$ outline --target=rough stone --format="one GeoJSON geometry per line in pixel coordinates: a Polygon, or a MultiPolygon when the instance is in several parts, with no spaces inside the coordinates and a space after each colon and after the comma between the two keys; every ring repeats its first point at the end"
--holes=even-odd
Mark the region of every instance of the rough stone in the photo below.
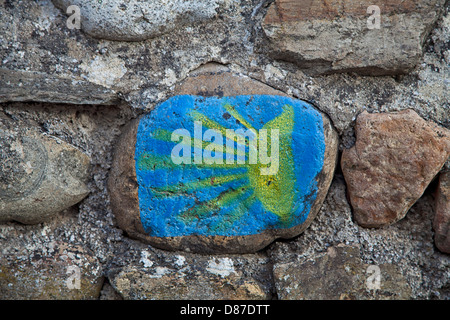
{"type": "MultiPolygon", "coordinates": [[[[81,28],[88,34],[94,37],[103,39],[127,41],[139,41],[147,39],[169,32],[174,29],[181,26],[211,19],[216,16],[220,7],[225,5],[227,1],[221,0],[188,0],[140,1],[136,0],[126,1],[113,0],[99,1],[75,0],[53,0],[54,4],[66,12],[69,6],[74,5],[80,7],[81,28]]],[[[72,15],[74,12],[69,10],[68,15],[72,15]]]]}
{"type": "Polygon", "coordinates": [[[12,220],[28,224],[39,223],[48,219],[55,214],[81,201],[89,192],[86,184],[88,179],[90,160],[88,156],[73,146],[64,142],[57,138],[46,135],[21,127],[16,127],[19,122],[7,118],[6,114],[0,114],[0,174],[2,183],[0,187],[0,223],[12,220]]]}
{"type": "MultiPolygon", "coordinates": [[[[97,299],[103,276],[103,264],[114,257],[124,257],[123,253],[113,254],[113,248],[119,249],[123,247],[121,232],[113,224],[114,216],[109,208],[109,201],[106,189],[106,179],[110,165],[113,142],[120,132],[118,128],[129,120],[129,116],[123,119],[130,109],[124,108],[120,113],[118,108],[113,106],[75,105],[70,108],[64,104],[59,105],[43,103],[5,103],[0,105],[0,123],[12,125],[7,132],[18,129],[18,133],[12,133],[14,139],[19,139],[21,130],[25,128],[44,132],[50,140],[73,146],[90,157],[89,178],[86,185],[91,193],[81,202],[49,217],[42,223],[29,225],[15,222],[0,223],[0,265],[7,264],[3,271],[13,270],[13,274],[8,274],[9,279],[16,279],[16,283],[6,280],[2,282],[0,296],[16,299],[97,299]],[[70,289],[66,285],[76,274],[73,267],[69,269],[63,266],[65,260],[68,266],[80,266],[81,289],[70,289]],[[68,255],[74,253],[74,264],[70,259],[64,260],[66,255],[59,256],[55,253],[59,244],[67,248],[68,255]],[[46,266],[42,265],[41,260],[46,262],[46,266]],[[60,295],[55,294],[55,289],[60,295]]],[[[2,186],[3,178],[0,178],[2,186]]],[[[127,252],[133,251],[128,248],[127,252]]]]}
{"type": "MultiPolygon", "coordinates": [[[[190,72],[210,61],[225,64],[235,72],[255,79],[287,94],[311,103],[329,116],[340,136],[340,149],[352,147],[355,140],[353,125],[357,115],[365,110],[369,112],[389,112],[412,108],[423,118],[449,128],[449,78],[450,8],[447,1],[447,13],[436,23],[426,41],[424,54],[416,68],[401,76],[362,76],[352,73],[339,73],[321,76],[311,76],[304,73],[305,69],[267,54],[261,23],[272,0],[258,0],[230,1],[233,5],[210,20],[178,28],[155,38],[140,42],[110,41],[91,37],[82,30],[68,29],[66,25],[68,17],[48,0],[26,0],[16,1],[0,0],[1,13],[0,24],[0,68],[13,72],[18,76],[7,75],[0,85],[2,101],[45,101],[50,103],[23,102],[1,103],[0,110],[5,110],[10,118],[34,120],[28,127],[35,127],[82,150],[91,157],[91,178],[88,183],[90,194],[81,203],[58,214],[51,220],[55,227],[48,231],[48,221],[33,226],[11,222],[0,224],[0,252],[9,246],[14,253],[19,247],[28,249],[21,259],[32,257],[38,262],[41,248],[48,248],[52,241],[60,241],[92,250],[101,263],[105,274],[117,266],[143,268],[141,249],[151,251],[168,261],[178,254],[160,250],[131,239],[118,227],[110,205],[106,185],[112,160],[112,150],[125,123],[173,95],[174,89],[190,72]],[[124,99],[120,102],[109,102],[114,92],[124,99]],[[67,84],[60,90],[58,80],[67,84]],[[96,106],[96,104],[113,103],[117,105],[96,106]],[[65,102],[57,105],[50,102],[65,102]],[[20,81],[25,77],[31,81],[20,81]]],[[[352,211],[345,197],[346,187],[339,169],[322,208],[310,226],[298,237],[285,241],[275,241],[261,253],[269,255],[268,265],[289,262],[314,256],[339,243],[359,245],[361,258],[366,264],[394,264],[400,268],[412,290],[412,299],[450,300],[450,255],[440,252],[434,245],[433,218],[435,214],[430,187],[401,221],[383,228],[362,228],[352,218],[352,211]]],[[[251,260],[240,268],[238,260],[233,260],[233,266],[248,275],[259,276],[258,283],[271,282],[271,266],[264,272],[258,272],[258,265],[251,260]]],[[[186,280],[199,275],[197,270],[205,272],[208,262],[200,270],[187,257],[184,272],[186,280]]],[[[195,285],[189,293],[191,297],[204,294],[201,287],[195,285]]],[[[261,288],[275,299],[273,285],[269,283],[261,288]]],[[[153,266],[172,268],[164,262],[156,263],[152,256],[153,266]]],[[[111,287],[106,280],[104,291],[111,287]]]]}
{"type": "MultiPolygon", "coordinates": [[[[434,215],[434,199],[429,192],[418,200],[409,211],[405,218],[394,224],[381,228],[365,228],[360,226],[353,220],[351,207],[346,198],[346,185],[342,174],[337,172],[320,212],[307,230],[301,236],[289,241],[276,241],[266,251],[274,265],[293,264],[299,266],[310,258],[323,256],[329,247],[335,247],[341,244],[359,248],[361,262],[368,265],[394,265],[398,267],[411,289],[411,299],[448,299],[449,295],[448,287],[450,272],[450,256],[439,252],[434,245],[432,223],[434,215]],[[432,274],[427,270],[433,270],[432,274]]],[[[367,274],[363,279],[367,279],[371,274],[367,274]]]]}
{"type": "Polygon", "coordinates": [[[385,75],[407,73],[418,64],[423,52],[423,45],[431,29],[443,10],[445,0],[412,1],[388,0],[380,1],[376,3],[380,11],[380,26],[374,28],[375,17],[372,10],[367,10],[373,3],[369,1],[349,0],[338,0],[325,2],[304,0],[277,0],[271,4],[263,23],[263,27],[269,41],[274,57],[295,63],[312,74],[322,73],[355,71],[363,74],[378,75],[385,75]]]}
{"type": "Polygon", "coordinates": [[[442,171],[439,176],[439,182],[436,197],[435,212],[435,216],[433,222],[433,226],[435,233],[434,237],[436,246],[439,250],[446,253],[450,253],[450,171],[442,171]]]}
{"type": "Polygon", "coordinates": [[[111,270],[109,277],[110,283],[124,299],[177,300],[266,300],[272,298],[270,263],[267,258],[259,255],[251,256],[210,256],[212,257],[181,254],[174,254],[168,255],[162,260],[147,250],[142,250],[140,262],[132,266],[111,270]]]}
{"type": "Polygon", "coordinates": [[[106,282],[103,284],[102,291],[101,289],[99,300],[123,300],[123,299],[119,294],[109,283],[110,282],[106,282]]]}
{"type": "MultiPolygon", "coordinates": [[[[14,92],[21,91],[20,101],[39,101],[34,90],[20,90],[22,72],[45,75],[35,78],[34,88],[49,88],[44,101],[53,102],[64,100],[64,91],[57,95],[52,94],[51,89],[46,83],[45,74],[50,79],[73,79],[89,87],[116,93],[134,109],[147,111],[173,94],[173,87],[183,80],[189,73],[205,63],[213,61],[227,65],[235,71],[260,81],[291,96],[310,102],[329,116],[340,135],[347,134],[340,142],[346,147],[350,146],[353,138],[349,129],[358,114],[365,110],[387,112],[412,108],[424,118],[449,127],[448,116],[449,100],[447,86],[449,58],[445,45],[450,41],[450,17],[448,13],[438,20],[435,28],[427,39],[424,55],[416,69],[401,77],[363,77],[352,74],[336,74],[318,77],[311,77],[292,64],[268,56],[265,50],[266,46],[260,25],[267,9],[264,3],[254,0],[232,5],[216,18],[207,22],[176,29],[162,36],[142,42],[131,42],[100,40],[88,36],[81,30],[69,30],[66,25],[67,17],[48,0],[35,1],[25,0],[19,3],[11,2],[3,7],[0,27],[4,40],[0,44],[0,55],[1,67],[16,72],[19,76],[12,77],[8,87],[14,92]]],[[[70,100],[74,102],[79,92],[79,102],[86,101],[86,91],[78,86],[77,90],[67,90],[71,95],[70,100]]],[[[96,94],[95,103],[108,103],[111,99],[108,93],[103,100],[98,100],[104,95],[96,94]]]]}
{"type": "Polygon", "coordinates": [[[252,86],[250,80],[219,71],[216,79],[214,74],[195,76],[180,87],[180,92],[195,94],[221,94],[224,98],[184,95],[179,95],[159,106],[147,116],[132,122],[125,131],[116,148],[115,159],[109,181],[112,205],[120,226],[131,236],[165,249],[182,250],[205,253],[245,253],[258,251],[277,238],[291,238],[303,232],[315,217],[326,195],[335,166],[337,153],[337,136],[328,119],[307,105],[280,95],[253,95],[263,92],[261,83],[252,86]],[[198,164],[195,159],[192,168],[189,164],[175,165],[169,149],[168,160],[164,160],[165,151],[157,146],[172,141],[169,134],[180,126],[190,131],[194,122],[188,119],[192,111],[206,127],[219,130],[259,127],[269,128],[269,120],[274,123],[272,114],[291,114],[297,122],[297,113],[302,112],[312,126],[305,123],[296,125],[297,129],[290,134],[280,131],[279,164],[269,166],[276,171],[263,174],[261,169],[252,170],[251,164],[240,166],[225,164],[198,164]],[[287,161],[294,158],[304,163],[295,163],[296,168],[303,167],[301,179],[295,171],[289,171],[290,165],[287,161]],[[283,109],[287,105],[295,106],[291,113],[283,109]],[[164,125],[168,125],[169,133],[165,133],[164,125]],[[291,156],[284,156],[290,152],[299,152],[291,156]],[[158,122],[163,117],[165,124],[158,122]],[[173,123],[169,125],[169,116],[173,123]],[[159,128],[152,133],[152,128],[159,128]]]}
{"type": "Polygon", "coordinates": [[[198,95],[207,97],[214,96],[222,97],[225,96],[236,96],[245,94],[258,95],[280,95],[287,96],[283,92],[270,87],[262,82],[256,81],[247,76],[239,75],[231,71],[229,67],[216,63],[208,63],[201,66],[189,74],[188,78],[176,84],[174,92],[179,95],[198,95]]]}
{"type": "Polygon", "coordinates": [[[347,185],[349,198],[354,212],[354,217],[359,224],[366,227],[379,227],[393,223],[403,218],[409,209],[422,195],[426,188],[442,167],[450,155],[450,132],[446,129],[435,124],[424,120],[411,109],[396,113],[389,113],[371,114],[364,112],[358,116],[356,123],[356,143],[354,147],[343,151],[341,165],[347,185]]]}
{"type": "Polygon", "coordinates": [[[54,241],[44,244],[38,251],[36,243],[34,247],[18,247],[13,251],[9,250],[5,255],[5,246],[0,253],[0,295],[2,299],[13,300],[76,300],[95,299],[99,296],[103,281],[100,267],[95,255],[87,252],[85,248],[68,243],[54,241]]]}
{"type": "Polygon", "coordinates": [[[389,264],[375,265],[366,264],[361,261],[359,248],[355,246],[338,245],[328,248],[327,252],[308,257],[304,262],[294,261],[274,265],[274,278],[279,300],[364,300],[368,299],[391,300],[402,300],[411,298],[411,289],[399,269],[394,265],[389,264]]]}
{"type": "Polygon", "coordinates": [[[0,102],[17,101],[37,101],[57,103],[86,104],[116,104],[119,99],[117,94],[112,90],[97,84],[76,78],[57,77],[46,73],[31,72],[16,70],[11,70],[0,68],[0,102]]]}

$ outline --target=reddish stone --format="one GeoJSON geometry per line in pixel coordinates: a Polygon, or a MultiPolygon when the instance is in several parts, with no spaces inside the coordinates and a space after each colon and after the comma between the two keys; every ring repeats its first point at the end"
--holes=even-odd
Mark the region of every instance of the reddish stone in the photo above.
{"type": "Polygon", "coordinates": [[[397,113],[389,113],[371,114],[364,112],[358,116],[356,126],[356,134],[357,138],[355,146],[343,152],[341,164],[347,186],[348,193],[356,221],[361,225],[367,227],[379,227],[391,224],[403,218],[409,209],[422,195],[426,188],[445,163],[450,154],[450,131],[433,123],[425,121],[412,110],[407,110],[397,113]]]}
{"type": "MultiPolygon", "coordinates": [[[[273,23],[294,22],[300,20],[328,19],[331,20],[339,17],[350,16],[357,17],[366,16],[367,7],[374,3],[355,0],[334,0],[324,1],[302,0],[277,0],[269,9],[265,18],[264,23],[268,24],[273,23]]],[[[423,7],[417,1],[409,0],[390,0],[388,1],[378,1],[376,4],[384,14],[391,14],[406,13],[414,11],[422,11],[423,7]]]]}

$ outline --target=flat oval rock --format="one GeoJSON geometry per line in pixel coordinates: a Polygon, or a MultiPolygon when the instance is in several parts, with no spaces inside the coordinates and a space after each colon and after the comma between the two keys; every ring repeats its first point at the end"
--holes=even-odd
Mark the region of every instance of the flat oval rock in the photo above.
{"type": "Polygon", "coordinates": [[[177,95],[160,104],[151,112],[132,122],[125,130],[117,146],[115,158],[109,181],[112,205],[119,224],[131,237],[140,239],[157,247],[173,250],[183,250],[202,253],[235,253],[254,252],[264,247],[277,238],[290,238],[298,235],[307,228],[319,210],[329,187],[335,167],[337,151],[337,137],[328,119],[308,103],[281,95],[244,95],[221,97],[207,97],[192,95],[177,95]]]}
{"type": "Polygon", "coordinates": [[[26,129],[16,123],[12,122],[0,127],[0,191],[0,223],[11,221],[16,221],[26,224],[36,224],[50,219],[56,214],[83,200],[88,195],[89,190],[86,184],[89,176],[90,158],[77,148],[56,138],[26,129]],[[18,130],[9,129],[14,126],[18,126],[18,130]]]}
{"type": "Polygon", "coordinates": [[[81,18],[81,28],[88,34],[94,37],[102,39],[128,41],[140,41],[162,35],[183,26],[213,19],[221,9],[227,6],[227,2],[223,0],[179,0],[153,1],[131,0],[124,1],[120,0],[95,1],[89,0],[53,0],[53,4],[61,9],[70,16],[74,13],[69,7],[75,6],[79,7],[81,18]]]}

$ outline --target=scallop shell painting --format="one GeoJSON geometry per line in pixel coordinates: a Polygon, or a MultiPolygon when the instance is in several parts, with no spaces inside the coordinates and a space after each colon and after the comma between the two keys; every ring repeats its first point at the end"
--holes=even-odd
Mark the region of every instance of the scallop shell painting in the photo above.
{"type": "Polygon", "coordinates": [[[177,95],[160,104],[151,112],[141,117],[134,125],[132,146],[127,147],[133,154],[130,165],[137,188],[134,222],[138,224],[139,237],[158,246],[173,249],[213,252],[215,247],[220,252],[241,252],[262,247],[279,237],[291,237],[299,234],[309,225],[320,207],[329,184],[326,171],[334,170],[335,159],[325,167],[330,152],[329,139],[331,126],[325,117],[311,105],[303,101],[284,96],[268,95],[246,95],[223,97],[207,97],[191,95],[177,95]]]}

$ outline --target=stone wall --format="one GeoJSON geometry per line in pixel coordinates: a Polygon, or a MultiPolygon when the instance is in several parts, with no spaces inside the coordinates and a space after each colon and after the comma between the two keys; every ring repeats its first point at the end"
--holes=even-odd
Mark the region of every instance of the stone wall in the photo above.
{"type": "Polygon", "coordinates": [[[450,299],[450,94],[450,17],[448,0],[411,1],[381,0],[377,2],[288,0],[115,1],[0,0],[0,299],[450,299]],[[244,95],[270,95],[310,104],[329,123],[326,158],[317,198],[305,223],[278,234],[269,229],[253,237],[156,239],[143,234],[135,193],[138,183],[127,167],[132,156],[124,151],[135,148],[136,134],[130,128],[145,115],[157,113],[168,99],[180,94],[194,94],[208,98],[244,95]]]}

